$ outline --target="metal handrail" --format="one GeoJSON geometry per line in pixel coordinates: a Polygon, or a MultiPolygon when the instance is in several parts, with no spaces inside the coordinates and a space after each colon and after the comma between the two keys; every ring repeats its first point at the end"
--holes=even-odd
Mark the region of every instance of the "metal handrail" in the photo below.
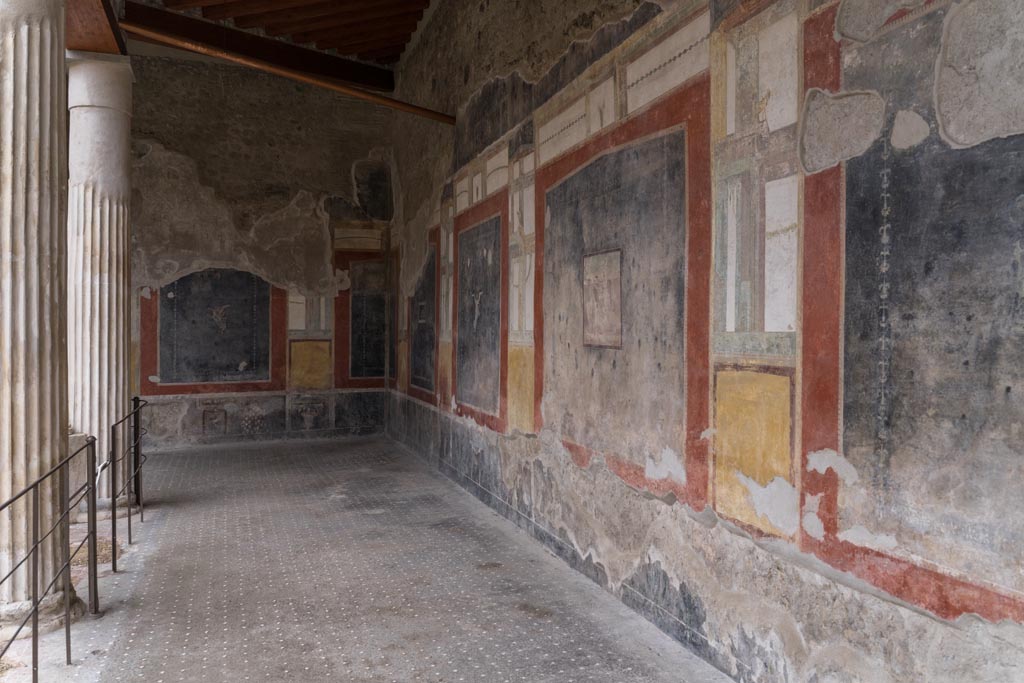
{"type": "Polygon", "coordinates": [[[144,523],[144,505],[142,489],[142,466],[147,458],[142,452],[141,442],[147,431],[141,425],[141,410],[150,404],[137,396],[132,399],[133,409],[110,427],[110,454],[103,467],[109,469],[109,482],[111,494],[111,528],[113,552],[111,562],[112,572],[117,573],[117,498],[126,492],[128,511],[127,517],[128,537],[129,546],[133,543],[132,512],[133,503],[138,505],[140,516],[140,523],[144,523]],[[118,428],[129,421],[133,439],[118,455],[118,428]],[[126,478],[125,484],[118,489],[118,467],[114,466],[131,455],[131,471],[126,478]]]}
{"type": "Polygon", "coordinates": [[[71,664],[70,630],[71,592],[71,563],[87,543],[89,571],[88,582],[90,613],[98,614],[97,574],[95,569],[97,556],[96,495],[97,476],[95,438],[90,436],[85,444],[64,458],[48,471],[0,505],[0,514],[31,493],[31,544],[26,553],[0,581],[0,585],[12,578],[26,562],[30,563],[31,596],[30,600],[31,608],[0,651],[0,658],[8,651],[28,622],[32,622],[32,681],[38,681],[39,658],[38,649],[39,627],[39,610],[43,600],[59,580],[63,580],[64,600],[65,650],[67,664],[71,664]],[[59,514],[53,525],[41,534],[40,487],[54,474],[58,475],[59,497],[59,514]],[[60,532],[61,565],[40,593],[40,576],[39,555],[42,545],[56,532],[60,532]],[[72,553],[70,547],[70,511],[79,505],[83,499],[87,500],[88,534],[72,553]],[[70,492],[70,462],[84,452],[86,456],[87,482],[74,492],[70,492]]]}
{"type": "Polygon", "coordinates": [[[111,497],[111,570],[117,573],[117,498],[126,492],[128,501],[128,544],[132,543],[132,521],[133,505],[138,507],[141,522],[145,522],[142,488],[142,466],[148,458],[142,451],[142,439],[148,431],[141,426],[141,410],[150,403],[137,397],[132,397],[132,410],[110,427],[111,445],[107,460],[97,466],[96,437],[89,436],[84,444],[30,484],[0,505],[0,514],[19,500],[30,495],[32,536],[30,548],[0,581],[1,585],[15,575],[26,563],[30,563],[31,593],[29,613],[23,618],[11,637],[0,647],[0,657],[4,656],[31,620],[32,626],[32,681],[37,683],[39,672],[39,611],[43,600],[62,578],[64,585],[64,618],[66,663],[71,666],[71,564],[86,545],[88,557],[88,609],[93,616],[99,613],[97,555],[97,481],[103,471],[108,469],[111,497]],[[40,528],[41,521],[40,488],[46,480],[56,474],[59,480],[59,513],[54,523],[43,534],[40,528]],[[61,564],[40,594],[39,554],[44,544],[56,532],[60,532],[61,564]],[[71,511],[77,508],[84,499],[87,504],[87,536],[72,550],[70,546],[70,529],[71,511]],[[85,451],[87,482],[74,491],[70,491],[70,462],[85,451]],[[131,441],[122,451],[118,451],[118,428],[130,421],[131,441]],[[118,464],[131,457],[131,469],[122,488],[117,488],[118,464]]]}

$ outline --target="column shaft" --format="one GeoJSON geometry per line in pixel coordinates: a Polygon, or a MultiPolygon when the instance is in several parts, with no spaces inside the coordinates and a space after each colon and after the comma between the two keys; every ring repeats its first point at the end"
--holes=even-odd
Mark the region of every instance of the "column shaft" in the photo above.
{"type": "MultiPolygon", "coordinates": [[[[63,0],[0,0],[0,498],[5,500],[58,463],[67,449],[66,282],[65,173],[66,153],[66,93],[63,0]]],[[[7,572],[30,548],[31,530],[29,499],[0,514],[0,577],[7,572]]],[[[0,602],[23,602],[31,596],[26,565],[0,588],[0,602]]],[[[41,501],[42,529],[47,529],[57,517],[57,488],[55,481],[44,489],[41,501]]],[[[57,535],[47,540],[41,554],[41,575],[47,583],[57,565],[57,535]]]]}
{"type": "MultiPolygon", "coordinates": [[[[98,451],[104,458],[111,450],[110,426],[129,410],[129,255],[128,232],[130,188],[130,146],[131,70],[127,58],[73,52],[69,57],[69,193],[68,198],[69,286],[68,311],[70,416],[72,430],[98,437],[98,451]]],[[[116,455],[120,457],[132,437],[126,429],[120,431],[116,455]]],[[[126,458],[119,467],[119,488],[124,484],[129,462],[126,458]]],[[[100,482],[100,497],[111,496],[106,476],[100,482]]]]}

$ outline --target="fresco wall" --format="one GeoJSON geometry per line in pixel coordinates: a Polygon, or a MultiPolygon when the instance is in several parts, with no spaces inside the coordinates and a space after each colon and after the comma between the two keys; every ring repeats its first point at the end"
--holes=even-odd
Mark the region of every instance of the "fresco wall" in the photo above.
{"type": "Polygon", "coordinates": [[[440,278],[440,258],[437,229],[434,230],[429,248],[430,252],[419,279],[413,296],[409,301],[410,349],[410,391],[419,392],[421,398],[428,402],[436,402],[438,350],[438,339],[437,335],[440,294],[439,286],[440,278]]]}
{"type": "Polygon", "coordinates": [[[138,390],[153,404],[147,413],[149,447],[172,448],[194,443],[369,433],[382,430],[384,410],[384,231],[393,212],[387,110],[355,104],[343,97],[249,70],[189,58],[134,57],[132,275],[139,295],[133,328],[138,390]],[[350,384],[335,369],[354,365],[361,382],[350,384]],[[368,253],[376,260],[373,266],[343,255],[368,253]]]}
{"type": "MultiPolygon", "coordinates": [[[[459,113],[456,131],[425,134],[419,122],[394,130],[396,173],[402,187],[391,240],[403,266],[395,288],[403,297],[422,298],[425,267],[439,257],[438,359],[434,391],[415,391],[411,369],[400,366],[389,400],[387,430],[541,543],[739,682],[1014,681],[1024,669],[1023,511],[1013,495],[1022,476],[1019,407],[1021,171],[1024,8],[1012,0],[869,2],[806,0],[618,3],[544,3],[546,27],[512,3],[484,6],[461,0],[437,10],[397,69],[401,96],[459,113]],[[467,259],[458,238],[497,216],[504,231],[494,251],[508,277],[466,278],[486,258],[467,259]],[[477,299],[501,300],[502,342],[459,346],[477,299]],[[464,374],[459,354],[486,370],[464,374]],[[464,401],[471,396],[492,411],[476,411],[464,401]]],[[[419,345],[419,317],[397,317],[395,348],[419,345]]]]}
{"type": "Polygon", "coordinates": [[[685,399],[684,355],[685,335],[685,189],[684,185],[685,133],[675,132],[600,155],[547,191],[544,204],[544,380],[543,422],[557,427],[562,439],[576,447],[618,454],[650,470],[662,469],[682,486],[685,482],[679,454],[684,451],[685,399]],[[652,392],[640,378],[656,375],[665,392],[652,392]],[[661,314],[651,317],[650,301],[658,301],[661,314]]]}
{"type": "Polygon", "coordinates": [[[886,113],[879,137],[863,155],[846,163],[846,257],[843,451],[862,477],[842,495],[840,515],[846,535],[874,532],[866,539],[884,548],[897,538],[901,554],[942,559],[954,570],[1020,591],[1024,589],[1024,518],[1004,514],[1017,507],[1024,466],[1016,426],[1024,421],[1024,404],[1013,396],[1024,378],[1024,322],[1022,318],[1021,240],[1024,235],[1024,136],[992,139],[960,150],[943,140],[933,97],[944,24],[949,32],[958,31],[964,10],[940,9],[890,27],[867,48],[848,51],[858,59],[843,69],[844,88],[876,91],[884,101],[886,113]],[[959,474],[966,470],[974,474],[964,482],[959,474]]]}

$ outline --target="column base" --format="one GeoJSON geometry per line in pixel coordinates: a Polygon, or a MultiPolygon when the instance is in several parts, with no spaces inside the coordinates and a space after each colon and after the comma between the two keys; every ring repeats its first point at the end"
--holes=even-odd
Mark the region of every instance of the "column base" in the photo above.
{"type": "MultiPolygon", "coordinates": [[[[62,628],[65,622],[64,599],[63,591],[47,596],[41,601],[39,613],[39,631],[40,635],[62,628]]],[[[12,637],[23,619],[27,617],[31,609],[31,600],[0,605],[0,643],[5,642],[12,637]]],[[[87,611],[85,603],[80,599],[72,587],[70,615],[72,622],[83,616],[87,611]]],[[[31,637],[32,633],[31,618],[25,626],[18,634],[18,640],[31,637]]]]}
{"type": "MultiPolygon", "coordinates": [[[[111,514],[111,500],[108,498],[102,498],[97,500],[97,520],[105,520],[109,521],[111,514]]],[[[122,496],[117,499],[117,518],[125,518],[128,513],[128,496],[122,496]]],[[[85,507],[80,510],[81,516],[78,521],[84,521],[85,507]]],[[[137,506],[133,504],[132,509],[133,514],[138,514],[137,506]]]]}

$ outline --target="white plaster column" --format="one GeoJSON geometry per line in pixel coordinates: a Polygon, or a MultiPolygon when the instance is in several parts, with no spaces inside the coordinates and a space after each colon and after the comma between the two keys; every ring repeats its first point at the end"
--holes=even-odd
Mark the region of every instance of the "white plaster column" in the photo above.
{"type": "MultiPolygon", "coordinates": [[[[110,449],[109,427],[129,410],[129,255],[128,232],[130,190],[130,127],[132,96],[132,71],[128,57],[72,52],[68,54],[69,161],[68,219],[68,340],[70,414],[72,431],[96,436],[98,458],[104,461],[110,449]]],[[[110,498],[108,477],[100,478],[99,496],[110,498]]],[[[119,469],[119,487],[123,485],[128,463],[126,458],[119,469]]],[[[119,456],[126,446],[123,429],[118,446],[119,456]]]]}
{"type": "MultiPolygon", "coordinates": [[[[66,93],[64,0],[0,0],[0,499],[6,500],[62,459],[67,443],[66,279],[66,93]]],[[[31,522],[27,500],[0,514],[0,577],[30,548],[31,522]]],[[[5,615],[31,596],[27,564],[0,588],[5,615]]],[[[57,517],[56,480],[41,495],[41,528],[47,529],[57,517]]],[[[40,577],[52,577],[56,567],[58,534],[45,543],[40,566],[40,577]]]]}

